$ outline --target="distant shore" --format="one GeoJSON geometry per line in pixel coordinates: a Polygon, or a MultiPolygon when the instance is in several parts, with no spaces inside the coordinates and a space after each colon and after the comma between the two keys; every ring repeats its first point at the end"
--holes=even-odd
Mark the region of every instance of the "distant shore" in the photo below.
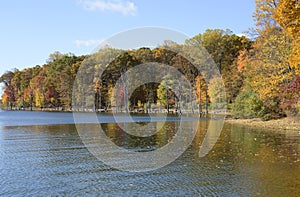
{"type": "Polygon", "coordinates": [[[254,118],[256,119],[227,119],[226,122],[231,124],[235,124],[244,126],[248,126],[254,128],[274,131],[278,130],[295,133],[296,132],[300,134],[300,120],[296,118],[283,118],[274,120],[264,121],[263,121],[258,118],[254,118]]]}

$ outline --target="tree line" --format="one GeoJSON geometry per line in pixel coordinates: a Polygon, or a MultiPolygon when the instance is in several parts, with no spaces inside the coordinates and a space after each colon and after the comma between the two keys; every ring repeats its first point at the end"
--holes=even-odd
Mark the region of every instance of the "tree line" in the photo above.
{"type": "Polygon", "coordinates": [[[234,103],[232,113],[239,117],[261,117],[266,120],[274,118],[279,118],[283,116],[298,116],[300,111],[300,88],[299,84],[300,64],[300,44],[299,40],[300,36],[300,5],[298,0],[256,0],[256,9],[254,15],[256,25],[252,31],[255,37],[255,39],[250,50],[241,51],[238,60],[238,71],[242,75],[244,85],[234,103]]]}
{"type": "MultiPolygon", "coordinates": [[[[218,89],[209,88],[208,83],[213,83],[206,80],[204,75],[191,62],[188,58],[193,58],[194,48],[204,47],[216,62],[216,68],[229,77],[224,78],[225,82],[225,86],[228,91],[228,102],[232,103],[242,85],[240,79],[234,80],[232,78],[238,78],[238,74],[235,70],[236,60],[241,50],[249,50],[251,46],[251,41],[244,36],[240,37],[227,30],[214,29],[216,30],[208,30],[204,33],[187,40],[184,44],[180,44],[170,41],[165,41],[162,46],[153,49],[147,48],[142,48],[135,50],[125,50],[106,47],[91,55],[81,56],[76,56],[73,54],[62,54],[58,52],[51,54],[45,65],[21,70],[7,71],[0,79],[5,85],[4,93],[2,96],[2,102],[6,107],[11,109],[16,108],[42,108],[71,109],[72,105],[72,96],[73,87],[78,70],[86,65],[89,65],[84,72],[85,80],[89,80],[89,84],[82,83],[75,92],[79,92],[83,88],[90,93],[87,98],[80,98],[85,95],[78,95],[77,97],[81,102],[85,102],[83,108],[98,110],[109,110],[113,107],[117,107],[121,103],[127,106],[128,110],[133,109],[147,111],[153,105],[169,111],[173,109],[180,110],[178,101],[186,99],[185,104],[189,103],[189,107],[194,113],[194,105],[200,106],[200,113],[204,111],[207,113],[209,104],[211,103],[215,93],[218,89]],[[146,83],[135,89],[124,104],[126,86],[119,87],[118,93],[115,96],[113,91],[117,82],[127,70],[138,65],[147,64],[150,70],[154,63],[169,65],[177,69],[188,81],[192,88],[191,92],[183,92],[187,88],[182,87],[181,100],[171,87],[176,85],[174,80],[168,79],[171,76],[166,75],[163,81],[146,83]],[[192,103],[192,101],[189,97],[191,93],[197,95],[196,103],[192,103]],[[179,51],[186,51],[185,56],[177,52],[179,51]],[[104,67],[105,68],[100,77],[98,74],[104,67]],[[90,72],[92,76],[86,77],[90,72]],[[105,61],[106,65],[100,65],[105,61]]],[[[195,56],[196,63],[203,66],[206,59],[195,56]]],[[[166,72],[161,68],[158,68],[160,73],[166,72]]],[[[142,75],[143,71],[138,74],[142,75]]]]}
{"type": "MultiPolygon", "coordinates": [[[[90,94],[87,98],[76,97],[76,102],[81,102],[83,108],[90,108],[94,110],[109,110],[123,102],[123,108],[118,110],[142,110],[147,111],[152,106],[166,109],[168,112],[173,109],[180,110],[179,95],[175,93],[171,86],[176,83],[166,79],[160,83],[153,82],[144,84],[134,90],[128,99],[126,96],[126,85],[121,86],[116,94],[113,91],[115,84],[129,68],[149,62],[155,62],[170,65],[179,70],[191,84],[193,93],[197,96],[196,103],[189,102],[190,108],[193,112],[196,105],[200,113],[207,112],[217,98],[225,101],[234,116],[244,118],[260,117],[264,119],[276,118],[289,115],[294,116],[298,115],[300,110],[300,64],[300,47],[299,2],[295,0],[256,0],[256,8],[254,16],[257,25],[248,32],[250,38],[233,34],[230,30],[210,29],[189,39],[183,44],[178,44],[167,40],[163,45],[153,49],[147,48],[142,48],[135,50],[125,50],[109,48],[104,48],[92,55],[77,56],[73,54],[63,54],[56,52],[50,55],[45,65],[20,70],[8,71],[1,76],[0,80],[4,85],[4,92],[2,96],[2,103],[7,109],[36,108],[72,109],[72,90],[77,73],[81,65],[97,62],[101,59],[107,60],[107,65],[100,65],[95,63],[85,72],[98,73],[104,67],[105,69],[101,76],[93,75],[88,86],[77,87],[79,93],[81,89],[89,90],[90,94]],[[219,98],[218,79],[212,77],[207,80],[207,76],[194,67],[188,58],[193,58],[195,49],[201,47],[205,48],[214,61],[222,76],[226,93],[226,98],[219,98]],[[176,52],[182,50],[186,51],[187,58],[176,52]]],[[[195,58],[193,63],[204,65],[195,58]]],[[[182,96],[188,98],[183,92],[182,96]]]]}

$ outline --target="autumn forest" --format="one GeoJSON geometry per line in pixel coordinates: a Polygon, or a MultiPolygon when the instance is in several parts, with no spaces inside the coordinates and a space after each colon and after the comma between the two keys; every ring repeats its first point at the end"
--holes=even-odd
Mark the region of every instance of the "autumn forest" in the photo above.
{"type": "MultiPolygon", "coordinates": [[[[38,65],[21,70],[8,71],[1,76],[0,81],[5,85],[1,100],[3,109],[12,110],[18,109],[37,110],[45,109],[52,110],[72,110],[72,95],[73,85],[78,71],[83,63],[91,58],[102,59],[109,59],[108,64],[100,79],[96,74],[92,80],[93,85],[86,87],[94,93],[87,99],[94,103],[93,110],[102,110],[109,111],[115,106],[118,98],[113,99],[113,88],[122,73],[134,66],[149,62],[156,62],[173,66],[181,72],[190,82],[197,97],[197,105],[200,113],[208,113],[212,108],[212,103],[217,91],[215,79],[211,77],[210,81],[205,80],[206,76],[202,74],[185,58],[175,52],[200,45],[205,48],[219,69],[225,86],[226,96],[225,101],[231,115],[238,118],[250,118],[259,117],[266,120],[289,116],[300,116],[300,26],[299,21],[300,15],[299,0],[257,0],[254,18],[256,25],[243,36],[237,35],[230,30],[210,29],[187,40],[182,45],[166,40],[164,44],[153,49],[145,47],[133,50],[125,50],[106,47],[101,49],[92,55],[77,56],[71,53],[65,54],[58,52],[50,54],[46,64],[38,65]],[[110,59],[112,54],[120,54],[114,59],[110,59]]],[[[128,109],[146,112],[150,105],[154,105],[169,111],[178,110],[178,96],[170,89],[165,89],[165,84],[153,83],[145,84],[136,89],[128,100],[128,109]]],[[[124,88],[116,96],[124,99],[124,88]]],[[[95,64],[93,72],[100,69],[99,65],[95,64]]]]}

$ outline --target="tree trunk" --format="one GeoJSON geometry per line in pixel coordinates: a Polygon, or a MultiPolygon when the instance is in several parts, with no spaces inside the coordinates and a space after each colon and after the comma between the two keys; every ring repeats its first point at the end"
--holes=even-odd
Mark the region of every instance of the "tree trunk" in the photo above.
{"type": "Polygon", "coordinates": [[[201,82],[201,77],[199,81],[200,81],[199,84],[200,84],[199,87],[200,85],[199,89],[200,87],[199,92],[199,98],[200,96],[199,101],[199,114],[201,118],[202,116],[202,97],[201,82]]]}
{"type": "Polygon", "coordinates": [[[206,83],[206,88],[205,92],[206,100],[205,106],[206,110],[206,115],[208,115],[208,88],[206,83]]]}

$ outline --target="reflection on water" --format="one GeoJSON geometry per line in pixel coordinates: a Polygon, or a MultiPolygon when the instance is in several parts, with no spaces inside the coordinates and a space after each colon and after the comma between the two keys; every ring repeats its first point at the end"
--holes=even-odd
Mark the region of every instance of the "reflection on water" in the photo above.
{"type": "MultiPolygon", "coordinates": [[[[130,150],[131,149],[135,151],[151,151],[162,147],[169,143],[175,135],[178,128],[179,122],[171,122],[167,123],[161,122],[151,122],[147,124],[149,130],[158,130],[154,135],[147,137],[140,137],[132,135],[129,135],[126,131],[131,129],[131,127],[136,127],[134,123],[121,123],[117,124],[113,123],[105,123],[101,125],[106,134],[117,146],[125,148],[130,150]]],[[[142,130],[138,132],[143,132],[142,130]]],[[[146,132],[148,131],[143,131],[146,132]]]]}
{"type": "Polygon", "coordinates": [[[103,128],[97,124],[77,124],[76,127],[82,141],[93,155],[101,161],[110,166],[117,169],[134,172],[139,172],[157,169],[167,165],[183,154],[185,150],[189,147],[193,140],[197,129],[197,125],[198,121],[194,121],[186,122],[188,121],[179,122],[157,123],[152,122],[148,123],[147,130],[138,130],[130,133],[136,134],[134,136],[130,136],[127,131],[132,131],[136,129],[136,123],[118,123],[118,125],[108,124],[106,131],[111,137],[103,132],[103,128]],[[146,135],[139,135],[141,132],[146,133],[150,131],[152,133],[157,133],[149,137],[143,137],[146,135]],[[148,146],[151,144],[156,144],[162,143],[162,146],[148,146]],[[119,141],[119,145],[115,143],[119,141]],[[123,130],[127,132],[126,134],[123,130]]]}
{"type": "MultiPolygon", "coordinates": [[[[0,131],[0,196],[26,195],[53,196],[57,195],[62,196],[102,195],[107,194],[120,196],[137,195],[188,195],[192,196],[203,195],[215,195],[219,196],[230,195],[253,196],[298,196],[300,192],[300,146],[299,135],[290,135],[278,134],[229,125],[225,125],[220,136],[212,150],[204,157],[199,156],[200,148],[205,140],[206,132],[209,125],[209,121],[200,121],[195,139],[187,151],[175,161],[160,169],[153,171],[138,173],[119,171],[100,162],[88,152],[78,135],[74,125],[58,125],[20,126],[2,127],[0,131]]],[[[111,123],[106,123],[101,125],[106,134],[116,145],[135,151],[151,151],[164,146],[176,135],[177,122],[168,122],[166,123],[149,123],[151,127],[161,128],[155,135],[148,137],[140,137],[128,135],[123,131],[122,127],[130,128],[134,123],[126,123],[119,125],[111,123]]],[[[89,125],[92,129],[93,125],[89,125]]]]}

